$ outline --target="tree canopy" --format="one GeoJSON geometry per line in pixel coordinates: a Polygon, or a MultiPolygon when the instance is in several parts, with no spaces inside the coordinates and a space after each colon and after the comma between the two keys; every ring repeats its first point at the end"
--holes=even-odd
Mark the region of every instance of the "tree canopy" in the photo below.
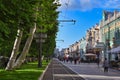
{"type": "MultiPolygon", "coordinates": [[[[27,56],[37,56],[37,49],[35,39],[34,39],[31,37],[35,34],[33,32],[33,34],[28,31],[33,30],[35,30],[34,29],[36,25],[36,33],[41,33],[39,32],[46,33],[48,37],[47,37],[46,41],[43,46],[43,55],[47,57],[48,56],[52,55],[53,52],[56,45],[55,38],[56,38],[56,34],[58,30],[58,24],[59,24],[57,20],[59,12],[57,10],[58,6],[60,6],[61,5],[54,2],[58,0],[48,0],[50,1],[42,0],[0,0],[0,36],[0,55],[5,56],[9,56],[7,57],[13,56],[11,53],[12,49],[16,49],[18,50],[17,53],[19,55],[22,53],[22,57],[24,55],[25,58],[25,54],[21,51],[26,51],[23,49],[28,49],[26,52],[28,52],[27,56]],[[20,34],[18,34],[18,30],[22,31],[21,32],[21,39],[18,40],[20,41],[20,45],[18,45],[19,47],[14,48],[15,43],[14,43],[16,38],[18,37],[19,38],[20,36],[20,34]],[[32,41],[32,45],[28,45],[25,43],[28,42],[28,38],[30,42],[31,41],[32,41]],[[26,46],[30,46],[30,51],[29,50],[29,48],[22,48],[26,46]],[[42,30],[41,28],[42,26],[42,30]],[[49,46],[50,45],[52,46],[49,46]],[[17,49],[18,48],[20,49],[17,49]]],[[[29,43],[31,44],[31,42],[29,43]]]]}

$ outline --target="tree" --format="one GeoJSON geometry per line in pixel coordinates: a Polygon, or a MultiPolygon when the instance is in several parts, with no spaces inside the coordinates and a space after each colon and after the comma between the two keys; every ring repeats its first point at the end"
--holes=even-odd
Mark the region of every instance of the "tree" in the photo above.
{"type": "MultiPolygon", "coordinates": [[[[47,38],[45,43],[43,47],[43,54],[47,59],[48,61],[48,57],[49,58],[53,55],[54,49],[56,45],[55,38],[56,38],[56,34],[58,30],[58,27],[57,27],[59,23],[57,21],[58,16],[59,12],[56,11],[57,7],[58,6],[60,6],[58,4],[54,4],[54,5],[48,5],[52,7],[50,7],[45,9],[44,9],[46,14],[42,15],[43,17],[47,17],[46,22],[45,20],[46,23],[44,24],[48,24],[45,26],[49,26],[47,32],[48,37],[47,38]],[[57,6],[53,6],[56,5],[57,5],[57,6]],[[46,15],[47,14],[49,15],[46,15]]],[[[47,5],[44,6],[49,6],[47,5]]]]}
{"type": "MultiPolygon", "coordinates": [[[[36,26],[37,28],[37,32],[47,32],[49,34],[48,30],[54,31],[54,34],[52,35],[48,35],[50,36],[54,39],[51,42],[52,46],[51,46],[50,50],[53,50],[55,46],[55,36],[57,35],[55,35],[57,31],[56,31],[58,23],[56,19],[57,19],[57,16],[59,12],[56,11],[58,5],[56,3],[52,3],[55,1],[53,0],[48,1],[50,2],[42,0],[41,1],[39,0],[30,1],[28,0],[21,0],[23,1],[17,0],[9,0],[9,5],[13,5],[10,12],[6,12],[7,16],[8,16],[11,18],[7,20],[9,20],[16,23],[15,28],[17,34],[18,34],[14,43],[13,49],[12,52],[10,59],[6,68],[6,70],[12,70],[16,68],[19,68],[24,61],[26,57],[27,53],[28,54],[31,44],[33,40],[33,36],[36,30],[36,26]],[[21,43],[23,43],[25,44],[24,48],[20,50],[19,48],[21,48],[21,43]],[[42,25],[44,28],[42,31],[40,28],[42,25]],[[16,19],[12,19],[13,16],[16,19]],[[18,53],[19,55],[17,59],[17,57],[18,53]],[[53,27],[55,26],[56,28],[53,27]],[[29,31],[30,29],[30,33],[29,31]],[[24,36],[23,34],[24,32],[24,36]],[[21,4],[18,4],[19,3],[21,4]]],[[[9,7],[1,2],[5,7],[6,8],[2,10],[9,10],[9,7]]],[[[5,2],[8,0],[2,0],[5,2]]],[[[52,38],[47,38],[50,39],[52,38]]]]}
{"type": "MultiPolygon", "coordinates": [[[[39,2],[34,2],[34,3],[30,1],[24,0],[19,2],[15,0],[12,0],[11,3],[12,4],[14,4],[14,7],[19,6],[16,4],[18,3],[22,3],[19,5],[20,6],[16,8],[19,8],[17,9],[20,15],[17,15],[18,19],[18,22],[19,26],[17,36],[15,41],[14,44],[11,56],[7,65],[6,70],[11,70],[17,67],[21,64],[22,64],[22,63],[24,59],[24,56],[22,61],[21,59],[21,55],[23,56],[23,52],[26,53],[27,53],[31,44],[35,30],[36,30],[36,20],[37,14],[36,16],[37,12],[37,7],[38,7],[37,3],[39,2]],[[29,28],[30,30],[30,35],[28,37],[27,41],[25,45],[25,49],[24,47],[22,54],[18,57],[18,59],[16,59],[17,55],[17,54],[19,51],[20,44],[22,36],[23,30],[23,29],[27,31],[29,28]],[[27,50],[26,48],[27,46],[27,50]]],[[[16,11],[15,13],[17,13],[16,11]]]]}

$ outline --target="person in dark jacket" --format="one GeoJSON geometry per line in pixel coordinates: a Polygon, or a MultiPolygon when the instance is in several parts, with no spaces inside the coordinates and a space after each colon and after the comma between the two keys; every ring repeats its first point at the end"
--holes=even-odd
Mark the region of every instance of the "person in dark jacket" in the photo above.
{"type": "Polygon", "coordinates": [[[107,59],[106,57],[103,63],[104,71],[104,72],[108,72],[108,70],[109,64],[107,59]]]}

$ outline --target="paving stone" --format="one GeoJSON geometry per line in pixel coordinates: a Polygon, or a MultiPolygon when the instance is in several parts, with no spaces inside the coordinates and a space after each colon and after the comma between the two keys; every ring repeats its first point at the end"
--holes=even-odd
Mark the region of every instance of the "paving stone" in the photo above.
{"type": "Polygon", "coordinates": [[[70,69],[69,68],[65,66],[57,60],[53,59],[48,67],[48,68],[45,73],[42,79],[43,80],[85,80],[83,78],[78,75],[70,69]],[[61,77],[61,75],[62,75],[62,76],[61,77]]]}

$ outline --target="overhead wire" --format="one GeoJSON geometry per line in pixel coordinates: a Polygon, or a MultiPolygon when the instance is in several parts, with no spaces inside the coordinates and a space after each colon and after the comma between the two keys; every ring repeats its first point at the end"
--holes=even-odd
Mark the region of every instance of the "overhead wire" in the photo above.
{"type": "Polygon", "coordinates": [[[65,13],[65,17],[68,9],[69,3],[71,1],[67,0],[67,2],[65,4],[66,8],[65,13]]]}
{"type": "Polygon", "coordinates": [[[66,20],[59,20],[62,22],[74,22],[75,25],[76,20],[74,20],[71,18],[66,16],[67,12],[67,11],[69,7],[68,8],[70,0],[67,0],[64,4],[66,8],[65,11],[64,15],[60,15],[66,20]],[[68,21],[68,19],[69,19],[69,20],[68,21]]]}

